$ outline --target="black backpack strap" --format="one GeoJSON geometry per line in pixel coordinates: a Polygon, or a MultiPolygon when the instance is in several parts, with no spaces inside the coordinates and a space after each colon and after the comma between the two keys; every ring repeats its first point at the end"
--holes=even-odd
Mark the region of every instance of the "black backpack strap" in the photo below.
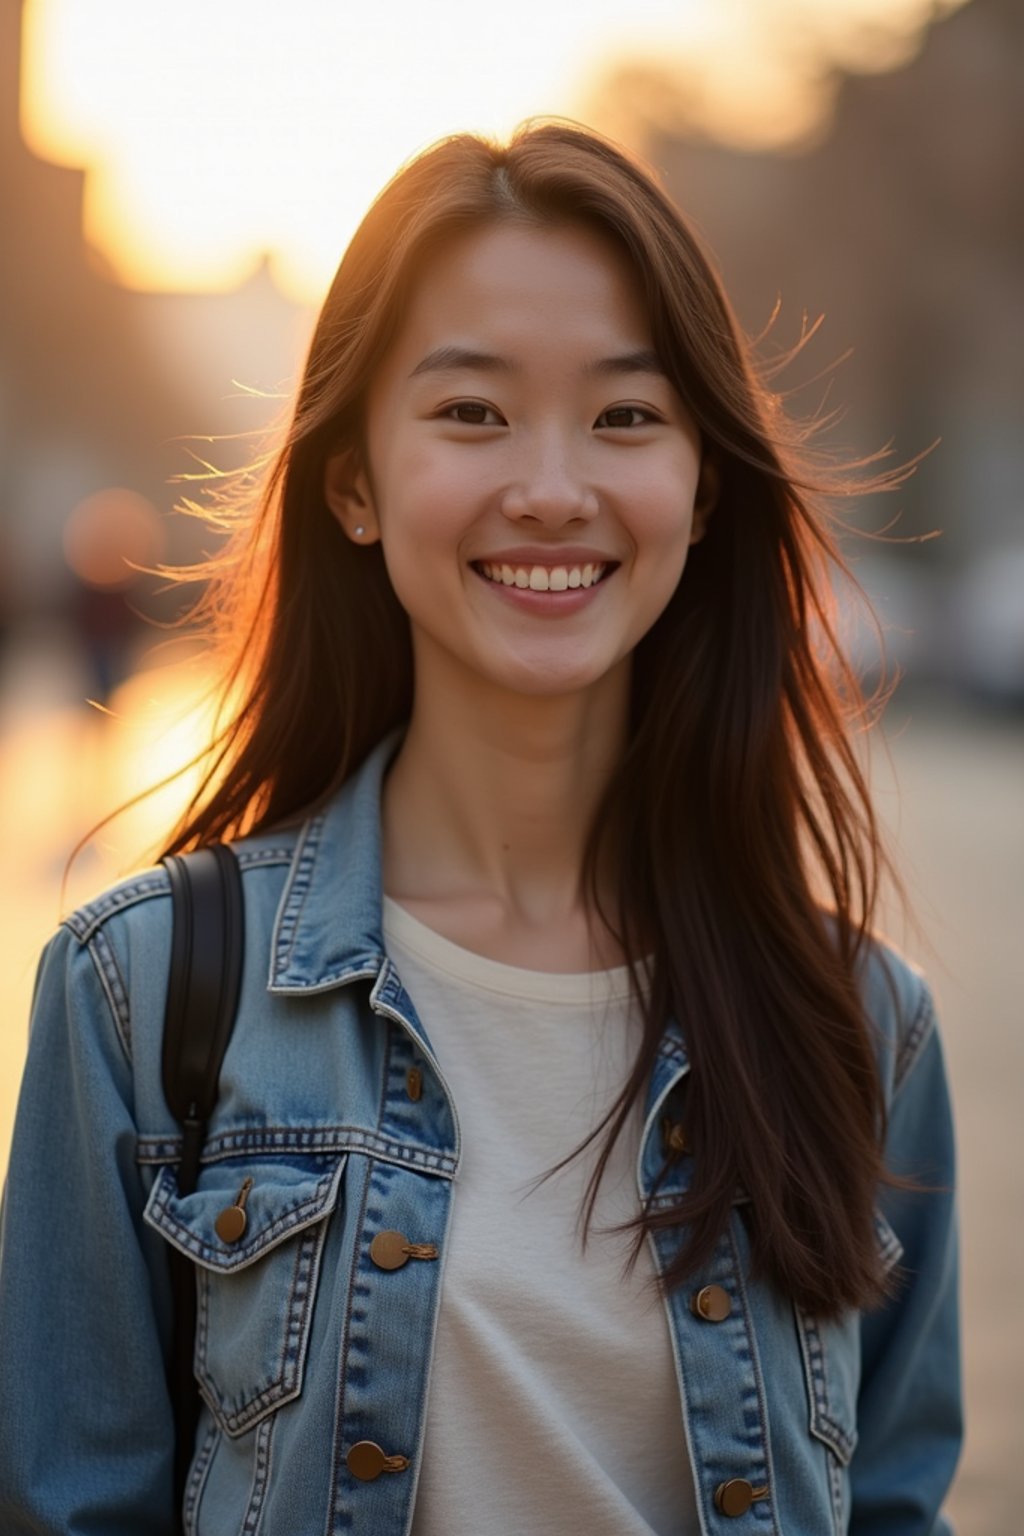
{"type": "MultiPolygon", "coordinates": [[[[237,860],[228,845],[218,844],[183,856],[170,855],[164,861],[170,879],[173,917],[171,957],[163,1040],[162,1077],[165,1097],[184,1133],[177,1174],[179,1195],[195,1190],[206,1127],[218,1096],[219,1074],[234,1023],[242,972],[244,920],[241,878],[237,860]]],[[[175,1496],[180,1512],[198,1423],[199,1399],[193,1369],[196,1312],[195,1267],[183,1253],[170,1249],[174,1329],[168,1375],[175,1420],[175,1496]]]]}
{"type": "Polygon", "coordinates": [[[241,977],[243,934],[242,894],[239,866],[228,845],[218,844],[185,857],[172,855],[165,861],[170,879],[174,914],[171,959],[163,1042],[162,1070],[165,1099],[183,1128],[183,1146],[177,1174],[178,1192],[185,1195],[195,1189],[204,1130],[217,1098],[220,1069],[233,1026],[241,977]]]}

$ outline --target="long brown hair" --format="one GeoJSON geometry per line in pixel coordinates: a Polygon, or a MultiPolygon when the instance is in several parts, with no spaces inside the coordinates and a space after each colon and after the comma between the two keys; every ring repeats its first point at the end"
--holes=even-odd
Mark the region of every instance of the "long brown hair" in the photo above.
{"type": "Polygon", "coordinates": [[[179,851],[293,819],[334,792],[385,733],[409,718],[413,690],[409,624],[390,586],[379,545],[358,548],[345,538],[324,502],[324,462],[346,445],[359,454],[366,388],[400,322],[405,299],[426,254],[451,234],[501,219],[588,223],[619,241],[643,286],[657,353],[721,472],[717,505],[667,608],[635,651],[630,742],[593,825],[584,874],[596,905],[598,865],[617,869],[617,889],[601,914],[634,965],[653,954],[652,985],[637,990],[646,1019],[642,1047],[616,1106],[593,1134],[607,1130],[584,1209],[588,1225],[609,1150],[646,1085],[668,1017],[679,1019],[692,1061],[684,1116],[694,1159],[692,1188],[673,1209],[645,1209],[634,1222],[637,1252],[648,1230],[678,1226],[681,1245],[664,1283],[677,1286],[710,1256],[740,1189],[747,1193],[754,1265],[793,1299],[824,1316],[878,1298],[880,1282],[871,1215],[882,1166],[883,1113],[873,1045],[856,980],[885,862],[869,796],[848,737],[864,701],[836,640],[829,573],[839,560],[831,531],[834,497],[898,485],[908,470],[862,474],[879,456],[840,471],[812,444],[810,427],[789,421],[737,325],[714,271],[685,221],[651,176],[617,148],[578,126],[549,122],[523,128],[504,146],[465,134],[443,141],[406,166],[379,196],[349,246],[319,316],[290,427],[256,504],[214,572],[203,610],[233,649],[227,679],[239,703],[211,749],[206,778],[164,851],[179,851]]]}

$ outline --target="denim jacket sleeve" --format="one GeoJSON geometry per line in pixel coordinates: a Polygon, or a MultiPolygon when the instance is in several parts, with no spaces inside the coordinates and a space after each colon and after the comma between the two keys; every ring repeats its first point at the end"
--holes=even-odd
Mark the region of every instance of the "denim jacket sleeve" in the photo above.
{"type": "Polygon", "coordinates": [[[36,984],[29,1055],[13,1144],[0,1236],[0,1373],[6,1402],[0,1420],[0,1529],[8,1536],[75,1536],[102,1530],[105,1536],[141,1532],[164,1536],[172,1530],[172,1416],[165,1383],[164,1347],[171,1312],[165,1265],[157,1254],[159,1239],[142,1224],[144,1197],[137,1168],[126,1010],[116,967],[101,928],[85,943],[63,927],[44,951],[36,984]]]}
{"type": "Polygon", "coordinates": [[[954,1474],[962,1436],[953,1124],[943,1054],[929,988],[919,976],[907,969],[902,980],[913,988],[903,1027],[883,1067],[890,1089],[886,1147],[886,1168],[917,1186],[882,1188],[878,1205],[902,1248],[892,1297],[884,1307],[864,1314],[861,1326],[861,1382],[858,1404],[858,1444],[850,1467],[852,1504],[850,1536],[950,1536],[951,1527],[939,1507],[954,1474]]]}

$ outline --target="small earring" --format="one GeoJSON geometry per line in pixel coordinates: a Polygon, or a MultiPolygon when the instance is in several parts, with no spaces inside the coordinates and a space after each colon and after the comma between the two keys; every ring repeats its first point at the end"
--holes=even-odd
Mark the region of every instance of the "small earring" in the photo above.
{"type": "Polygon", "coordinates": [[[366,531],[364,525],[355,525],[354,532],[355,537],[359,538],[363,537],[366,531]]]}

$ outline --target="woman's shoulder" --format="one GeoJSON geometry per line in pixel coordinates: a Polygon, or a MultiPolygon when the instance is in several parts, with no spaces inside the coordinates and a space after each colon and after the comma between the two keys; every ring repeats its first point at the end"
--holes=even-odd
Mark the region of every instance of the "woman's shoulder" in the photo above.
{"type": "Polygon", "coordinates": [[[872,932],[866,936],[857,963],[857,977],[867,1017],[875,1036],[883,1082],[889,1097],[897,1093],[909,1075],[936,1026],[935,1006],[931,989],[922,968],[882,933],[872,932]]]}
{"type": "MultiPolygon", "coordinates": [[[[43,952],[41,966],[68,968],[66,986],[72,986],[74,974],[95,972],[121,1033],[128,1038],[130,1017],[149,1017],[166,992],[173,916],[170,876],[162,863],[122,877],[64,916],[43,952]]],[[[247,837],[231,844],[241,870],[244,898],[246,947],[252,949],[253,961],[270,936],[301,828],[247,837]]]]}
{"type": "MultiPolygon", "coordinates": [[[[88,944],[100,932],[121,931],[128,935],[151,928],[166,927],[170,917],[171,884],[166,866],[160,863],[123,876],[62,917],[60,927],[83,944],[88,944]]],[[[233,841],[230,845],[243,876],[246,897],[258,895],[260,886],[279,886],[291,865],[301,827],[296,826],[233,841]]]]}
{"type": "MultiPolygon", "coordinates": [[[[103,1061],[114,1076],[126,1069],[134,1079],[140,1122],[159,1126],[167,1116],[158,1093],[163,1030],[171,958],[173,909],[169,874],[162,864],[125,876],[64,916],[44,948],[38,966],[30,1026],[30,1051],[36,1039],[36,1053],[64,1055],[82,1052],[103,1061]]],[[[266,987],[266,955],[275,918],[301,829],[249,837],[231,844],[242,874],[245,918],[244,973],[253,997],[262,997],[266,987]]]]}

